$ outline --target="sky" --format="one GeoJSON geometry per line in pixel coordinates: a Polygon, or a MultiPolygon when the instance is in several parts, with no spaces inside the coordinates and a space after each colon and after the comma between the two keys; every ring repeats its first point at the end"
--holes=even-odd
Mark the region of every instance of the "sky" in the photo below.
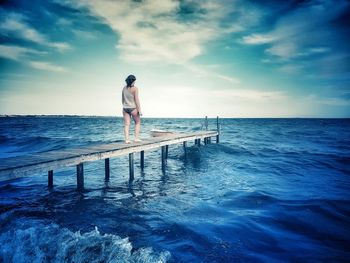
{"type": "Polygon", "coordinates": [[[307,117],[350,118],[350,0],[273,0],[269,1],[255,0],[101,0],[97,1],[87,0],[0,0],[0,114],[58,114],[122,116],[121,91],[129,74],[135,75],[144,117],[254,117],[307,117]]]}

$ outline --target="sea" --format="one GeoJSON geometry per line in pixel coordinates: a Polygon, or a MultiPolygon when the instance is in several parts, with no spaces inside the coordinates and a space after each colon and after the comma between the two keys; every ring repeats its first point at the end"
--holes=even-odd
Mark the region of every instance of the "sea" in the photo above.
{"type": "MultiPolygon", "coordinates": [[[[141,171],[139,154],[135,154],[135,179],[129,182],[128,156],[110,158],[110,181],[104,182],[104,160],[84,163],[85,189],[82,193],[76,190],[76,166],[54,169],[54,186],[51,190],[47,185],[47,173],[34,173],[25,177],[7,181],[0,180],[0,262],[250,262],[350,262],[350,119],[255,118],[219,118],[220,142],[216,143],[213,137],[211,144],[196,146],[193,141],[188,141],[186,155],[182,144],[170,146],[165,172],[161,168],[161,153],[159,149],[145,152],[145,169],[141,171]]],[[[74,148],[103,143],[123,141],[123,119],[118,117],[80,116],[1,116],[0,121],[0,162],[9,157],[18,157],[35,153],[74,148]]],[[[162,129],[177,132],[193,132],[205,129],[203,118],[142,118],[141,138],[148,139],[152,129],[162,129]]],[[[209,118],[209,130],[217,130],[216,118],[209,118]]]]}

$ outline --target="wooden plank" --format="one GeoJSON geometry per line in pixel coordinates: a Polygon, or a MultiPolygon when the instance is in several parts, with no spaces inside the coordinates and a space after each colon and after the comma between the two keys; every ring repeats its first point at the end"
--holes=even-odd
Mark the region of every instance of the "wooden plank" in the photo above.
{"type": "Polygon", "coordinates": [[[54,170],[69,166],[73,166],[82,163],[125,155],[132,153],[155,149],[163,146],[181,143],[191,140],[203,139],[207,137],[214,137],[218,135],[218,131],[200,131],[198,132],[183,134],[175,134],[165,137],[161,137],[151,138],[138,143],[127,144],[120,142],[121,143],[102,144],[101,147],[97,145],[79,148],[54,151],[49,152],[32,154],[23,156],[0,159],[0,180],[9,180],[37,173],[46,172],[50,170],[54,170]]]}

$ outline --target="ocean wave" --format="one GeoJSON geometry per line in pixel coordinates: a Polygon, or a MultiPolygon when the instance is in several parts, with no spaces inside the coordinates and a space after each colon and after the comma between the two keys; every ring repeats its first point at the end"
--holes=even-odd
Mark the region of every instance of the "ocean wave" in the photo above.
{"type": "Polygon", "coordinates": [[[246,148],[242,146],[234,145],[236,146],[229,146],[221,144],[217,144],[219,145],[215,145],[215,148],[212,148],[208,151],[221,151],[227,154],[232,155],[242,155],[255,156],[255,154],[253,152],[246,148]]]}
{"type": "Polygon", "coordinates": [[[6,143],[10,141],[11,139],[11,138],[4,135],[0,135],[0,144],[6,143]]]}
{"type": "Polygon", "coordinates": [[[167,262],[170,258],[170,253],[166,251],[157,253],[150,247],[141,248],[135,249],[127,237],[123,238],[113,234],[101,234],[97,227],[93,230],[89,232],[83,233],[79,231],[73,232],[66,228],[63,228],[56,224],[52,223],[47,224],[42,220],[25,219],[24,223],[18,219],[14,226],[0,234],[0,243],[2,244],[0,250],[0,262],[15,262],[19,263],[24,262],[117,262],[167,262]]]}
{"type": "Polygon", "coordinates": [[[71,145],[71,141],[66,139],[58,138],[53,138],[42,136],[29,136],[31,137],[19,138],[15,140],[7,137],[3,138],[2,143],[0,149],[0,158],[14,157],[28,154],[38,152],[42,152],[54,150],[63,149],[71,145]]]}

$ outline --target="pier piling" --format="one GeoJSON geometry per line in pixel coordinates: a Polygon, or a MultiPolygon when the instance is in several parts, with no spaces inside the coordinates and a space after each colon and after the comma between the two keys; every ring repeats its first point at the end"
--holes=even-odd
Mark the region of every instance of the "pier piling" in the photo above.
{"type": "Polygon", "coordinates": [[[217,132],[216,139],[216,143],[219,143],[219,137],[220,131],[219,122],[219,118],[217,115],[217,132]]]}
{"type": "Polygon", "coordinates": [[[187,153],[187,143],[185,140],[183,143],[184,154],[186,155],[187,153]]]}
{"type": "Polygon", "coordinates": [[[161,160],[162,172],[165,173],[166,161],[166,146],[161,146],[161,160]]]}
{"type": "Polygon", "coordinates": [[[80,163],[76,165],[77,171],[77,189],[78,191],[82,191],[84,188],[84,178],[83,163],[80,163]]]}
{"type": "Polygon", "coordinates": [[[129,181],[133,181],[134,179],[134,155],[133,153],[129,153],[129,181]]]}
{"type": "Polygon", "coordinates": [[[110,162],[109,158],[106,158],[105,161],[105,180],[106,182],[109,181],[110,175],[110,162]]]}
{"type": "Polygon", "coordinates": [[[49,170],[48,173],[48,187],[51,188],[53,187],[53,170],[49,170]]]}
{"type": "Polygon", "coordinates": [[[140,164],[141,170],[144,170],[144,151],[141,151],[140,154],[140,164]]]}

